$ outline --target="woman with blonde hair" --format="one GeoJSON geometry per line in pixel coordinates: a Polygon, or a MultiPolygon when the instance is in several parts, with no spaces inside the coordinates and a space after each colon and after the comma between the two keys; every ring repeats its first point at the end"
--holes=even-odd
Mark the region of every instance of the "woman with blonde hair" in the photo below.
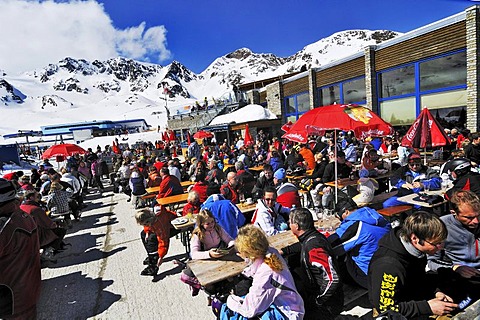
{"type": "MultiPolygon", "coordinates": [[[[233,239],[228,234],[216,221],[211,211],[207,209],[203,209],[197,214],[196,227],[192,232],[191,245],[191,256],[192,260],[204,259],[212,259],[219,258],[229,253],[228,248],[233,247],[234,243],[233,239]]],[[[190,268],[187,267],[183,272],[180,279],[183,282],[191,286],[192,296],[196,296],[199,292],[201,286],[190,268]]]]}
{"type": "Polygon", "coordinates": [[[270,312],[272,304],[285,319],[303,319],[305,313],[303,300],[296,289],[293,278],[284,260],[276,249],[269,246],[268,240],[264,232],[260,229],[252,225],[246,225],[240,229],[235,244],[240,256],[250,264],[243,272],[245,276],[253,278],[252,285],[244,298],[233,294],[228,297],[226,305],[222,307],[222,312],[226,312],[227,308],[247,318],[253,317],[257,315],[262,315],[265,311],[270,312]]]}

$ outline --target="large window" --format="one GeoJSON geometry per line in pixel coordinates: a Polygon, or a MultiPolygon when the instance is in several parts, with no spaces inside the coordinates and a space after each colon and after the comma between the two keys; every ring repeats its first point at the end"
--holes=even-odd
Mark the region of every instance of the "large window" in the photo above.
{"type": "Polygon", "coordinates": [[[436,109],[435,115],[449,118],[441,123],[449,128],[466,126],[463,117],[466,104],[466,51],[462,50],[457,52],[415,62],[377,73],[380,113],[381,117],[394,125],[410,125],[423,108],[436,109]]]}
{"type": "Polygon", "coordinates": [[[304,92],[293,96],[285,97],[284,101],[285,103],[285,116],[289,121],[295,122],[299,117],[302,114],[309,110],[310,110],[310,100],[308,92],[304,92]]]}
{"type": "Polygon", "coordinates": [[[366,92],[365,77],[361,77],[359,78],[351,79],[340,83],[332,84],[327,86],[321,87],[317,89],[318,99],[321,106],[331,105],[336,103],[341,104],[355,104],[364,105],[366,101],[366,92]]]}
{"type": "Polygon", "coordinates": [[[341,103],[340,100],[340,86],[338,85],[332,85],[324,87],[323,87],[319,89],[319,102],[320,102],[322,106],[335,104],[336,103],[341,103]]]}
{"type": "Polygon", "coordinates": [[[380,93],[380,98],[386,98],[411,94],[415,92],[414,66],[410,65],[385,72],[381,73],[379,77],[380,93]]]}
{"type": "Polygon", "coordinates": [[[461,52],[459,53],[427,61],[420,64],[420,91],[427,91],[446,87],[450,87],[462,85],[466,83],[467,72],[466,65],[466,52],[461,52]]]}
{"type": "Polygon", "coordinates": [[[366,90],[365,77],[354,79],[355,80],[347,81],[343,82],[342,88],[343,96],[343,104],[355,103],[360,104],[366,101],[366,90]]]}

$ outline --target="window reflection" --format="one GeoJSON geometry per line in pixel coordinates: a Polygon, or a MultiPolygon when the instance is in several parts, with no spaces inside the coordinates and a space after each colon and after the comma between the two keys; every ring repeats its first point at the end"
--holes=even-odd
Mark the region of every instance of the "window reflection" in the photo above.
{"type": "Polygon", "coordinates": [[[420,63],[420,90],[424,91],[447,87],[462,85],[466,83],[467,72],[466,65],[466,52],[462,52],[420,63]]]}
{"type": "Polygon", "coordinates": [[[319,102],[320,100],[322,106],[331,105],[336,103],[340,103],[340,89],[339,85],[333,85],[329,86],[320,88],[319,92],[320,96],[319,97],[319,102]]]}
{"type": "Polygon", "coordinates": [[[389,71],[380,73],[379,80],[380,89],[381,94],[381,98],[385,98],[408,94],[415,93],[415,78],[414,65],[410,65],[389,71]]]}
{"type": "Polygon", "coordinates": [[[410,97],[406,98],[385,101],[380,103],[381,118],[388,122],[394,126],[411,125],[416,118],[416,101],[415,97],[410,97]]]}
{"type": "Polygon", "coordinates": [[[350,81],[343,82],[343,103],[347,104],[357,102],[366,101],[366,90],[365,77],[364,77],[350,81]]]}

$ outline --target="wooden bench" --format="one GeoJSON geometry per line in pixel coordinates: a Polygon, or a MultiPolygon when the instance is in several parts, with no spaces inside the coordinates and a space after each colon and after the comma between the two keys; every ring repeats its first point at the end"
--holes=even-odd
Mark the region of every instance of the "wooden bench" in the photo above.
{"type": "Polygon", "coordinates": [[[396,195],[397,194],[397,190],[394,190],[396,191],[382,193],[375,196],[374,197],[370,203],[368,204],[367,205],[373,208],[378,209],[382,208],[382,203],[391,197],[396,195]]]}
{"type": "Polygon", "coordinates": [[[393,217],[401,215],[403,213],[411,211],[413,208],[413,206],[411,205],[397,205],[399,206],[394,206],[386,208],[380,209],[378,211],[380,214],[386,217],[393,217]]]}

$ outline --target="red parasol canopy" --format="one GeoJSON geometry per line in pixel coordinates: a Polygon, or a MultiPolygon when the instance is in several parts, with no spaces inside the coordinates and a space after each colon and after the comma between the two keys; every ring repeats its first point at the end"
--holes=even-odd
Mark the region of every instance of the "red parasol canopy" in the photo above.
{"type": "Polygon", "coordinates": [[[337,105],[324,106],[313,109],[303,114],[287,133],[281,137],[294,141],[302,143],[307,143],[308,139],[308,135],[319,135],[328,130],[338,130],[353,131],[355,135],[358,139],[363,139],[369,136],[383,136],[393,134],[393,127],[378,116],[369,109],[362,106],[354,105],[345,105],[335,104],[337,105]]]}
{"type": "Polygon", "coordinates": [[[162,133],[162,141],[167,142],[169,141],[168,133],[165,131],[162,133]]]}
{"type": "Polygon", "coordinates": [[[46,159],[58,156],[62,156],[65,157],[70,156],[74,154],[83,154],[86,152],[84,149],[77,145],[73,144],[57,144],[59,145],[54,145],[48,148],[42,155],[42,159],[46,159]]]}
{"type": "Polygon", "coordinates": [[[190,145],[193,140],[193,138],[189,130],[187,130],[186,137],[188,145],[190,145]]]}
{"type": "Polygon", "coordinates": [[[118,146],[114,140],[112,143],[112,151],[116,154],[120,154],[120,150],[118,146]]]}
{"type": "Polygon", "coordinates": [[[421,148],[443,146],[451,143],[443,128],[437,120],[430,112],[427,108],[424,108],[401,141],[402,146],[409,146],[415,148],[421,148]]]}
{"type": "Polygon", "coordinates": [[[199,130],[192,136],[196,139],[201,139],[210,138],[214,137],[213,133],[209,132],[210,131],[199,130]]]}
{"type": "Polygon", "coordinates": [[[293,125],[294,124],[290,121],[288,121],[288,122],[283,125],[282,124],[281,130],[282,130],[287,133],[288,133],[291,128],[293,125]]]}
{"type": "Polygon", "coordinates": [[[173,130],[170,130],[168,136],[168,140],[171,141],[175,141],[176,139],[176,138],[175,134],[173,130]]]}
{"type": "Polygon", "coordinates": [[[254,141],[249,131],[249,126],[247,123],[245,126],[245,132],[244,145],[246,146],[250,146],[254,144],[254,141]]]}

